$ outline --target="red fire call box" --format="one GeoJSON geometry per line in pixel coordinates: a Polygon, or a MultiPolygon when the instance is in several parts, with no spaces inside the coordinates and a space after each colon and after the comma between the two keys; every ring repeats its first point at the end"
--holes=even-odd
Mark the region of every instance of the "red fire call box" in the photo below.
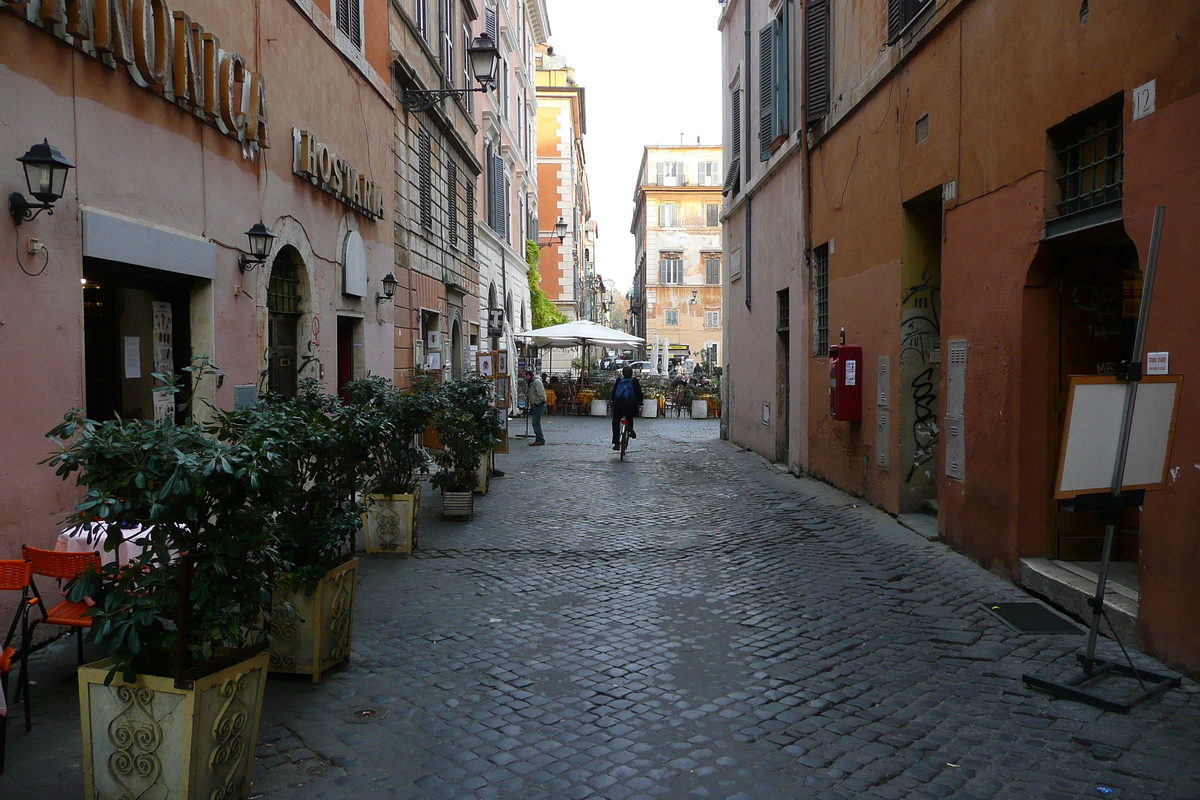
{"type": "Polygon", "coordinates": [[[832,419],[844,421],[862,421],[862,347],[855,345],[830,345],[829,350],[830,385],[830,414],[832,419]]]}

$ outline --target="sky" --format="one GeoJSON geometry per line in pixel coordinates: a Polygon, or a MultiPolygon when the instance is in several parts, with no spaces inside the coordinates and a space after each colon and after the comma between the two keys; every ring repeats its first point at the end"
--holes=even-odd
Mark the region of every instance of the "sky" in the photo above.
{"type": "Polygon", "coordinates": [[[629,231],[632,219],[634,190],[644,145],[681,143],[681,132],[685,143],[721,144],[720,39],[716,26],[720,6],[716,0],[547,0],[551,46],[574,70],[576,81],[585,88],[587,131],[583,141],[594,217],[598,225],[597,271],[623,292],[631,286],[634,272],[634,240],[629,231]]]}

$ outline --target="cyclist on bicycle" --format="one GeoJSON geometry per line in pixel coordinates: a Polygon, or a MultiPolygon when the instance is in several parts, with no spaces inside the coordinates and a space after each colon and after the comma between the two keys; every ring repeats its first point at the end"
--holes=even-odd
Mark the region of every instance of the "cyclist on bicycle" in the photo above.
{"type": "Polygon", "coordinates": [[[627,420],[630,438],[636,438],[633,421],[644,400],[642,388],[639,381],[633,377],[633,369],[629,366],[624,366],[622,372],[622,377],[618,379],[614,387],[612,399],[612,434],[613,450],[620,450],[621,419],[627,420]]]}

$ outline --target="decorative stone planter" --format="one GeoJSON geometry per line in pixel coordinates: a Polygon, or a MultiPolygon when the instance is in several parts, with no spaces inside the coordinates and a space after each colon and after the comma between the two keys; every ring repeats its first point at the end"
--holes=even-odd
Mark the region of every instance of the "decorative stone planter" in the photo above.
{"type": "Polygon", "coordinates": [[[311,675],[314,683],[320,682],[326,672],[350,658],[359,559],[352,558],[325,574],[312,595],[306,595],[289,573],[277,577],[274,593],[270,630],[270,672],[311,675]],[[290,602],[298,616],[288,616],[283,605],[290,602]]]}
{"type": "Polygon", "coordinates": [[[370,553],[410,554],[417,544],[420,509],[421,487],[419,483],[412,494],[371,494],[371,501],[362,517],[366,551],[370,553]]]}
{"type": "Polygon", "coordinates": [[[265,650],[191,682],[190,688],[178,689],[173,678],[139,675],[135,683],[126,683],[118,672],[108,686],[103,685],[112,663],[108,659],[78,668],[78,679],[83,741],[84,788],[86,800],[117,800],[121,798],[157,798],[163,800],[243,800],[248,797],[269,656],[265,650]]]}
{"type": "Polygon", "coordinates": [[[443,515],[448,518],[459,519],[473,519],[473,508],[474,494],[470,492],[459,492],[443,491],[443,515]]]}
{"type": "Polygon", "coordinates": [[[691,406],[691,415],[693,419],[706,419],[708,416],[708,404],[707,400],[701,399],[693,400],[691,406]]]}
{"type": "Polygon", "coordinates": [[[608,401],[599,399],[594,399],[591,401],[590,412],[591,416],[604,417],[608,415],[608,401]]]}
{"type": "Polygon", "coordinates": [[[640,417],[645,418],[656,418],[658,415],[658,400],[655,398],[650,398],[645,400],[642,404],[640,412],[640,417]]]}

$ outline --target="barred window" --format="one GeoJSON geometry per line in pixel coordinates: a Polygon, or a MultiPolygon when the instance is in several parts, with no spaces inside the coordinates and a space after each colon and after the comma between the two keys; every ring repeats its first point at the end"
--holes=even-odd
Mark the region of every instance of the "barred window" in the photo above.
{"type": "Polygon", "coordinates": [[[418,132],[418,172],[420,226],[427,229],[432,229],[433,224],[432,201],[432,151],[430,135],[423,129],[418,132]]]}
{"type": "Polygon", "coordinates": [[[813,269],[812,273],[813,293],[813,317],[814,321],[813,354],[816,358],[828,356],[828,245],[824,244],[813,249],[813,269]]]}
{"type": "Polygon", "coordinates": [[[790,294],[788,289],[784,289],[777,292],[778,317],[777,322],[777,332],[785,332],[790,330],[790,294]]]}
{"type": "Polygon", "coordinates": [[[267,292],[267,307],[271,313],[298,314],[302,312],[299,271],[297,265],[292,261],[281,258],[276,258],[272,265],[267,292]]]}
{"type": "Polygon", "coordinates": [[[1064,126],[1051,136],[1061,145],[1058,154],[1063,174],[1057,179],[1062,197],[1056,206],[1061,217],[1121,199],[1123,179],[1123,153],[1122,110],[1120,105],[1113,105],[1080,121],[1064,126]]]}

